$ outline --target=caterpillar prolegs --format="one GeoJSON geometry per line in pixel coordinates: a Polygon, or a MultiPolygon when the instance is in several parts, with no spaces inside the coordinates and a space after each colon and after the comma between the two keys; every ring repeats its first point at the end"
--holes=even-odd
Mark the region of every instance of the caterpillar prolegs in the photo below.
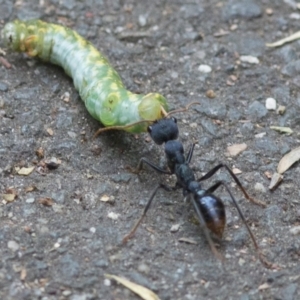
{"type": "Polygon", "coordinates": [[[119,75],[113,68],[108,61],[93,45],[71,29],[59,25],[47,23],[40,20],[21,21],[17,20],[6,24],[2,32],[2,37],[7,46],[16,51],[26,53],[32,57],[37,57],[45,61],[61,66],[68,75],[72,77],[75,86],[84,102],[87,109],[91,115],[105,126],[128,131],[134,133],[138,133],[146,131],[150,123],[164,117],[168,108],[166,100],[161,94],[156,93],[152,93],[145,95],[132,93],[125,88],[119,75]]]}

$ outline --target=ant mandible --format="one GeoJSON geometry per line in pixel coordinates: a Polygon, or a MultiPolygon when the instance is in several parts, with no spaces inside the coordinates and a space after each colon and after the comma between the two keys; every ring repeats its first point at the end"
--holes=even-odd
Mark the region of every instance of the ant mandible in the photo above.
{"type": "Polygon", "coordinates": [[[223,202],[220,198],[213,194],[220,186],[224,186],[237,210],[239,215],[246,227],[252,240],[256,251],[260,260],[266,267],[271,268],[272,264],[267,261],[263,256],[252,232],[246,221],[244,216],[239,206],[226,183],[222,181],[218,181],[206,190],[201,187],[200,182],[208,179],[214,175],[219,169],[224,168],[227,170],[247,199],[256,204],[264,207],[266,206],[263,202],[256,200],[249,196],[236,176],[226,164],[220,163],[199,179],[196,179],[193,171],[189,166],[194,151],[195,143],[193,143],[189,150],[186,159],[182,143],[177,140],[178,136],[178,132],[177,120],[173,117],[169,118],[164,118],[155,122],[147,128],[151,137],[156,144],[161,145],[165,142],[165,153],[169,170],[165,170],[145,158],[141,158],[136,169],[132,170],[135,173],[139,173],[144,163],[160,173],[167,174],[175,174],[177,179],[176,185],[173,187],[160,183],[154,190],[147,203],[141,216],[128,234],[123,239],[124,244],[131,238],[146,215],[156,194],[159,189],[170,191],[179,189],[183,189],[183,195],[188,197],[191,201],[197,214],[200,223],[212,251],[216,257],[222,261],[224,260],[223,256],[218,252],[209,233],[208,229],[221,239],[226,223],[225,207],[223,202]]]}

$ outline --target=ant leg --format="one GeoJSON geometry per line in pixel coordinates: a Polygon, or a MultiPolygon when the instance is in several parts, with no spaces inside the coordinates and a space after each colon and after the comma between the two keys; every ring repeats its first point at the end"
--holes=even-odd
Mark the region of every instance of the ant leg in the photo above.
{"type": "Polygon", "coordinates": [[[206,190],[205,194],[211,194],[218,188],[222,185],[225,187],[233,202],[236,207],[241,218],[245,225],[250,235],[256,249],[259,249],[258,245],[254,236],[250,228],[247,223],[245,218],[239,206],[231,192],[226,183],[222,181],[218,181],[212,186],[208,189],[206,190]]]}
{"type": "Polygon", "coordinates": [[[131,238],[132,238],[141,222],[142,222],[145,216],[151,205],[152,201],[154,198],[157,192],[160,188],[162,188],[167,191],[171,191],[177,189],[177,187],[170,187],[166,185],[162,184],[159,184],[154,190],[145,207],[143,211],[142,216],[138,219],[136,223],[129,233],[123,238],[122,242],[125,243],[131,238]]]}
{"type": "Polygon", "coordinates": [[[222,181],[218,181],[212,186],[208,189],[206,190],[205,194],[212,194],[216,189],[222,185],[224,186],[231,198],[233,203],[235,206],[238,212],[241,219],[245,225],[250,236],[252,240],[257,253],[260,260],[264,266],[268,268],[272,268],[273,264],[269,262],[263,257],[260,249],[257,243],[254,235],[246,221],[246,220],[240,208],[240,207],[234,197],[226,183],[222,181]]]}
{"type": "Polygon", "coordinates": [[[257,200],[253,198],[249,195],[248,194],[237,177],[232,171],[226,164],[220,163],[222,164],[217,165],[206,174],[196,181],[198,181],[199,182],[207,179],[214,175],[219,169],[223,167],[227,170],[238,186],[243,193],[245,197],[245,198],[254,203],[263,207],[266,207],[266,204],[263,202],[259,200],[257,200]]]}
{"type": "Polygon", "coordinates": [[[187,155],[186,162],[189,164],[192,158],[194,149],[196,143],[193,143],[191,146],[189,151],[187,155]]]}
{"type": "Polygon", "coordinates": [[[161,168],[156,165],[147,159],[145,158],[141,158],[136,169],[129,167],[127,168],[133,173],[138,174],[142,169],[143,163],[147,164],[149,166],[158,172],[161,173],[169,175],[173,174],[170,171],[161,169],[161,168]]]}
{"type": "Polygon", "coordinates": [[[189,197],[191,198],[194,208],[198,216],[200,223],[201,226],[203,230],[207,240],[209,244],[211,249],[215,256],[216,257],[222,262],[224,262],[225,259],[224,258],[218,251],[215,246],[213,242],[207,227],[203,216],[193,196],[189,197]]]}

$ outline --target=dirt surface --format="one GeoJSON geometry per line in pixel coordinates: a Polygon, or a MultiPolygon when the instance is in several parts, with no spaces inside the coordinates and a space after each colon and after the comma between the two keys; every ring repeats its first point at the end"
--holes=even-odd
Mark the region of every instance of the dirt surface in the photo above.
{"type": "Polygon", "coordinates": [[[215,0],[183,1],[78,1],[72,0],[18,1],[0,0],[0,29],[10,20],[37,18],[71,27],[89,40],[107,56],[130,90],[136,92],[159,92],[166,96],[171,108],[179,108],[195,100],[202,104],[177,115],[181,141],[187,149],[195,139],[198,143],[191,164],[198,178],[219,162],[223,162],[242,171],[238,176],[250,194],[266,202],[268,207],[263,209],[245,200],[229,175],[223,170],[202,184],[207,187],[217,180],[223,180],[230,185],[262,250],[275,269],[266,269],[257,258],[252,242],[225,190],[215,192],[225,201],[227,216],[227,227],[222,241],[215,240],[219,250],[226,258],[223,266],[214,256],[195,218],[191,204],[183,201],[182,192],[158,192],[155,204],[133,239],[123,246],[120,242],[140,215],[149,196],[158,182],[175,183],[174,177],[159,175],[147,167],[139,176],[127,172],[126,166],[136,166],[140,157],[146,157],[164,167],[164,148],[154,145],[146,133],[136,136],[121,132],[108,132],[93,140],[92,135],[99,127],[99,123],[90,117],[73,86],[72,82],[59,67],[43,63],[9,51],[3,58],[13,66],[8,69],[2,59],[0,71],[0,195],[12,187],[19,196],[9,203],[2,196],[0,210],[0,299],[68,299],[77,300],[100,299],[140,299],[127,289],[104,277],[105,273],[121,276],[151,289],[162,299],[299,299],[300,267],[299,263],[300,243],[295,228],[300,222],[299,182],[300,174],[297,165],[285,173],[283,182],[273,193],[268,190],[269,180],[265,172],[274,173],[281,157],[299,144],[300,68],[300,42],[296,41],[279,49],[266,49],[265,43],[277,40],[299,30],[299,12],[293,8],[293,1],[270,0],[220,1],[215,0]],[[265,108],[265,100],[270,97],[287,108],[283,116],[265,108]],[[247,149],[234,158],[226,155],[228,145],[246,143],[247,149]],[[272,125],[292,127],[294,133],[288,136],[269,129],[272,125]],[[52,157],[61,162],[55,170],[44,167],[43,162],[52,157]],[[29,176],[17,175],[16,167],[37,167],[29,176]],[[250,55],[259,59],[258,65],[242,61],[240,55],[250,55]],[[38,148],[44,149],[44,160],[35,154],[38,148]],[[212,100],[206,96],[207,90],[213,90],[216,96],[212,100]],[[171,232],[172,225],[179,225],[179,230],[171,232]],[[194,243],[179,242],[186,237],[194,243]]]}

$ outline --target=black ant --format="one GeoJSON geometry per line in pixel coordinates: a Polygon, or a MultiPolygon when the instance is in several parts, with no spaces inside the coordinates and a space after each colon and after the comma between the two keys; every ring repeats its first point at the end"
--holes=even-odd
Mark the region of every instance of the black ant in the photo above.
{"type": "Polygon", "coordinates": [[[155,122],[147,129],[151,137],[156,144],[161,145],[165,142],[165,153],[169,170],[165,170],[159,167],[145,158],[141,158],[137,167],[133,172],[137,173],[141,170],[144,163],[160,173],[167,174],[175,174],[177,179],[176,185],[171,187],[161,183],[154,189],[145,207],[142,215],[129,233],[124,237],[123,242],[127,242],[133,235],[144,218],[158,190],[161,189],[168,191],[176,190],[182,188],[183,190],[183,195],[188,197],[192,202],[208,242],[212,250],[216,257],[223,261],[223,256],[217,250],[208,231],[209,228],[217,237],[221,238],[225,227],[226,220],[225,207],[221,199],[213,194],[219,186],[224,186],[231,198],[239,214],[249,233],[260,260],[268,268],[273,266],[263,258],[253,233],[248,225],[240,208],[234,197],[225,182],[219,181],[207,189],[203,189],[199,182],[206,180],[213,176],[221,167],[227,170],[247,199],[256,204],[265,207],[264,203],[256,200],[249,196],[236,176],[226,164],[219,164],[212,169],[206,174],[199,179],[196,179],[193,171],[189,166],[194,151],[195,143],[193,143],[189,150],[186,159],[182,143],[177,140],[178,136],[178,131],[177,120],[173,117],[170,118],[164,118],[155,122]]]}

